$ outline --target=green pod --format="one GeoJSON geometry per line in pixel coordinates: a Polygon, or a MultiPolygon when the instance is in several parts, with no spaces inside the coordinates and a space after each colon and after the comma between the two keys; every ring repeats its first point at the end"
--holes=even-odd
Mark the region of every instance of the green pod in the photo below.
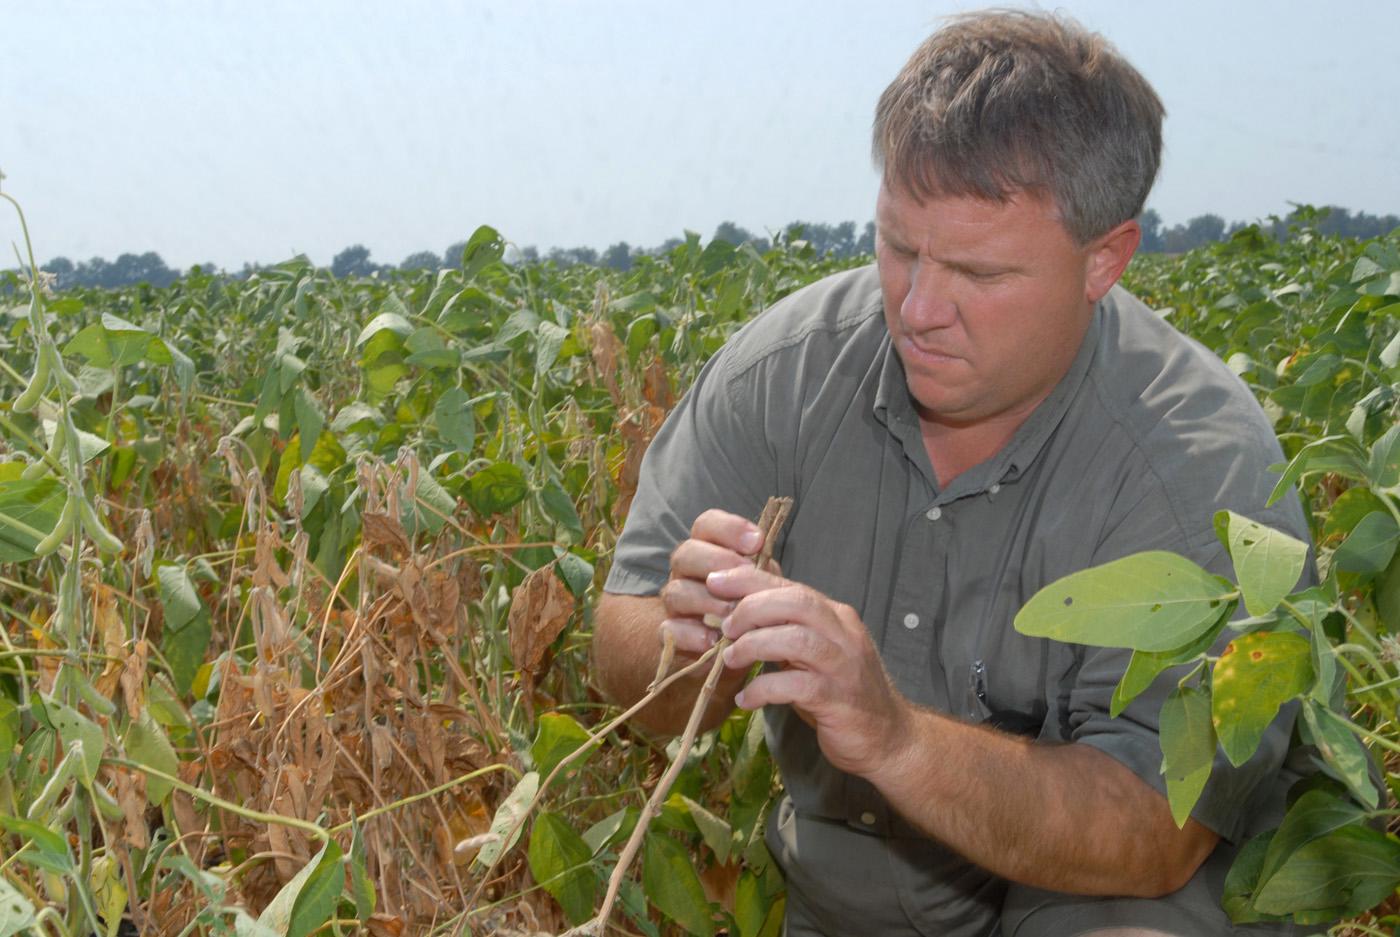
{"type": "Polygon", "coordinates": [[[83,529],[93,540],[100,552],[120,554],[124,546],[121,540],[113,534],[103,525],[92,504],[85,498],[79,498],[79,511],[83,529]]]}
{"type": "Polygon", "coordinates": [[[70,683],[81,699],[86,702],[96,715],[103,716],[112,716],[116,710],[115,705],[111,700],[101,694],[83,674],[77,673],[70,683]]]}
{"type": "Polygon", "coordinates": [[[34,553],[36,557],[42,557],[54,552],[67,536],[73,531],[77,512],[77,503],[83,500],[78,494],[70,489],[66,502],[54,529],[35,546],[34,553]]]}
{"type": "Polygon", "coordinates": [[[43,459],[30,464],[21,472],[21,477],[26,480],[33,480],[42,477],[49,464],[57,464],[63,453],[66,446],[67,436],[67,420],[61,419],[56,422],[54,433],[43,459]]]}
{"type": "Polygon", "coordinates": [[[36,359],[35,369],[28,384],[12,404],[13,411],[19,413],[28,413],[36,407],[48,385],[51,374],[53,352],[47,344],[40,344],[36,359]]]}
{"type": "Polygon", "coordinates": [[[91,789],[95,805],[103,818],[109,822],[116,822],[124,819],[124,813],[121,806],[114,796],[104,785],[100,780],[94,780],[91,789]]]}
{"type": "Polygon", "coordinates": [[[70,747],[63,758],[50,774],[46,782],[27,810],[26,819],[33,821],[44,820],[66,787],[72,771],[72,762],[75,756],[75,750],[70,747]]]}

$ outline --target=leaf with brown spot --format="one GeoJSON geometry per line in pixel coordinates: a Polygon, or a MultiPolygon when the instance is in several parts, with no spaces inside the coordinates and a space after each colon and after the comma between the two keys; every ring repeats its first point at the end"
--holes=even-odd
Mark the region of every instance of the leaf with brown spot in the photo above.
{"type": "Polygon", "coordinates": [[[528,574],[523,582],[514,590],[508,618],[511,654],[517,668],[537,678],[548,668],[544,663],[546,651],[567,625],[574,609],[574,600],[563,581],[557,576],[553,562],[528,574]]]}

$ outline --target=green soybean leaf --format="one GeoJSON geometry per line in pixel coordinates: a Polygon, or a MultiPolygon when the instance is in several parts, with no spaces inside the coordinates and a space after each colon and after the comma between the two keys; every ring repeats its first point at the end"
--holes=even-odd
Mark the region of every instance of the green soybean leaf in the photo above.
{"type": "Polygon", "coordinates": [[[160,600],[164,615],[164,627],[167,631],[181,629],[204,609],[187,569],[183,565],[168,564],[157,567],[157,577],[160,600]]]}
{"type": "Polygon", "coordinates": [[[357,919],[364,923],[368,922],[374,912],[376,905],[376,892],[367,870],[367,852],[362,829],[358,822],[354,822],[350,854],[348,858],[348,865],[351,896],[355,905],[357,919]]]}
{"type": "Polygon", "coordinates": [[[487,225],[481,225],[476,229],[468,240],[463,250],[461,261],[463,279],[467,281],[474,279],[479,272],[491,264],[502,259],[505,248],[505,240],[497,230],[487,225]]]}
{"type": "Polygon", "coordinates": [[[552,367],[559,355],[565,340],[569,334],[568,330],[552,322],[541,320],[536,331],[536,345],[535,370],[537,374],[544,374],[552,367]]]}
{"type": "Polygon", "coordinates": [[[311,453],[320,437],[325,425],[325,419],[318,404],[307,389],[303,386],[297,386],[294,395],[294,412],[298,430],[300,434],[302,451],[311,453]]]}
{"type": "MultiPolygon", "coordinates": [[[[535,768],[542,777],[547,777],[562,760],[576,750],[588,740],[589,734],[576,720],[564,713],[546,713],[539,717],[537,735],[530,749],[535,768]]],[[[587,755],[574,762],[574,766],[582,764],[587,755]]]]}
{"type": "Polygon", "coordinates": [[[1133,555],[1062,578],[1038,591],[1014,617],[1015,630],[1027,635],[1096,646],[1123,647],[1147,651],[1166,651],[1186,645],[1217,621],[1223,605],[1237,594],[1228,581],[1210,574],[1189,560],[1165,551],[1151,551],[1133,555]]]}
{"type": "MultiPolygon", "coordinates": [[[[375,316],[361,331],[355,342],[356,347],[362,346],[379,333],[386,330],[401,338],[405,338],[414,332],[414,327],[403,312],[395,311],[385,311],[375,316]]],[[[398,302],[401,309],[402,303],[398,302]]]]}
{"type": "Polygon", "coordinates": [[[558,903],[571,924],[578,925],[591,918],[597,896],[599,881],[591,866],[592,850],[561,816],[547,812],[539,814],[534,823],[528,849],[528,859],[532,876],[558,903]]]}
{"type": "Polygon", "coordinates": [[[582,524],[572,499],[558,482],[551,479],[542,488],[540,494],[542,504],[547,514],[567,531],[575,542],[583,538],[582,524]]]}
{"type": "Polygon", "coordinates": [[[75,867],[65,836],[45,825],[20,818],[0,815],[0,827],[22,839],[17,859],[35,867],[59,874],[64,874],[74,871],[75,867]]]}
{"type": "MultiPolygon", "coordinates": [[[[129,760],[172,776],[178,773],[178,758],[164,730],[154,719],[148,710],[143,710],[142,714],[131,722],[123,739],[123,747],[129,760]]],[[[155,776],[146,775],[146,795],[149,802],[154,805],[161,803],[174,787],[171,783],[155,776]]]]}
{"type": "Polygon", "coordinates": [[[1369,489],[1364,487],[1355,487],[1343,492],[1328,508],[1321,532],[1321,538],[1344,537],[1352,532],[1360,521],[1369,514],[1376,511],[1387,511],[1385,503],[1369,489]]]}
{"type": "Polygon", "coordinates": [[[704,841],[713,853],[718,863],[723,864],[728,862],[733,836],[729,824],[697,802],[682,795],[682,800],[699,830],[704,841]]]}
{"type": "Polygon", "coordinates": [[[1326,763],[1357,800],[1369,809],[1378,807],[1379,796],[1370,776],[1370,758],[1357,736],[1346,724],[1344,718],[1313,699],[1306,699],[1303,704],[1303,716],[1314,743],[1326,763]]]}
{"type": "MultiPolygon", "coordinates": [[[[1295,914],[1310,911],[1325,912],[1324,919],[1351,916],[1371,908],[1392,894],[1400,883],[1400,844],[1379,831],[1360,825],[1348,825],[1306,843],[1291,853],[1278,870],[1261,885],[1254,899],[1254,907],[1266,914],[1295,914]]],[[[1281,838],[1276,834],[1274,844],[1281,838]]]]}
{"type": "Polygon", "coordinates": [[[258,924],[269,928],[282,937],[307,937],[327,922],[335,911],[345,880],[341,862],[342,852],[334,840],[329,840],[294,877],[285,884],[258,918],[258,924]]]}
{"type": "Polygon", "coordinates": [[[474,445],[476,433],[475,415],[466,392],[459,387],[451,387],[439,397],[433,408],[433,421],[440,437],[460,452],[469,453],[474,445]]]}
{"type": "Polygon", "coordinates": [[[436,535],[456,511],[456,502],[452,495],[446,491],[431,473],[419,472],[415,497],[403,505],[400,517],[400,521],[409,537],[413,539],[420,531],[436,535]]]}
{"type": "MultiPolygon", "coordinates": [[[[1367,471],[1367,455],[1350,435],[1340,434],[1320,438],[1307,444],[1283,467],[1280,479],[1271,493],[1267,504],[1272,505],[1305,476],[1322,472],[1332,472],[1354,480],[1365,479],[1367,471]]],[[[1272,466],[1272,470],[1278,470],[1280,466],[1272,466]]]]}
{"type": "Polygon", "coordinates": [[[171,669],[171,676],[177,689],[182,695],[190,693],[198,669],[203,664],[212,634],[210,614],[206,608],[202,610],[177,631],[167,629],[162,639],[162,651],[171,669]]]}
{"type": "Polygon", "coordinates": [[[1228,532],[1227,545],[1246,608],[1251,615],[1260,616],[1272,611],[1292,590],[1303,572],[1308,548],[1302,541],[1231,511],[1224,511],[1228,532]]]}
{"type": "Polygon", "coordinates": [[[4,877],[0,877],[0,937],[11,937],[29,928],[34,922],[35,912],[33,907],[26,898],[13,887],[4,877]]]}
{"type": "Polygon", "coordinates": [[[1216,736],[1211,718],[1211,693],[1199,688],[1187,687],[1174,690],[1163,705],[1160,716],[1159,735],[1163,757],[1161,771],[1166,781],[1169,804],[1177,827],[1184,826],[1210,775],[1216,747],[1216,736]]]}
{"type": "Polygon", "coordinates": [[[1392,489],[1400,484],[1400,423],[1395,423],[1373,443],[1369,455],[1367,477],[1373,487],[1379,489],[1392,489]]]}
{"type": "Polygon", "coordinates": [[[1159,674],[1175,666],[1191,661],[1208,652],[1233,611],[1235,604],[1231,601],[1222,607],[1220,616],[1216,623],[1187,645],[1173,650],[1160,652],[1134,651],[1111,700],[1110,715],[1116,717],[1139,695],[1150,687],[1159,674]]]}
{"type": "Polygon", "coordinates": [[[1307,691],[1313,683],[1310,642],[1298,634],[1286,632],[1256,632],[1238,637],[1228,645],[1215,665],[1212,675],[1212,717],[1221,746],[1232,764],[1239,767],[1253,755],[1265,731],[1285,702],[1307,691]]]}
{"type": "Polygon", "coordinates": [[[31,480],[18,479],[0,482],[0,563],[24,562],[34,558],[34,548],[57,524],[67,497],[67,488],[52,476],[31,480]]]}
{"type": "Polygon", "coordinates": [[[21,722],[18,707],[13,701],[4,695],[0,695],[0,775],[4,774],[8,769],[14,754],[14,748],[19,739],[19,735],[21,722]]]}
{"type": "Polygon", "coordinates": [[[1375,574],[1384,570],[1389,564],[1400,544],[1400,527],[1388,512],[1374,511],[1360,520],[1347,538],[1335,551],[1333,558],[1336,568],[1349,572],[1363,574],[1375,574]]]}
{"type": "Polygon", "coordinates": [[[594,566],[575,553],[556,548],[557,570],[572,593],[582,599],[594,580],[594,566]]]}
{"type": "Polygon", "coordinates": [[[1223,889],[1222,906],[1233,923],[1240,924],[1284,920],[1281,916],[1260,914],[1253,906],[1253,897],[1257,891],[1264,858],[1276,831],[1271,830],[1249,840],[1238,853],[1227,874],[1223,889]]]}
{"type": "Polygon", "coordinates": [[[582,834],[582,838],[589,848],[591,854],[596,855],[606,846],[629,834],[635,823],[638,814],[636,808],[623,808],[594,824],[582,834]]]}
{"type": "Polygon", "coordinates": [[[314,465],[307,463],[300,466],[297,473],[302,495],[300,518],[304,520],[309,517],[329,488],[329,481],[323,472],[314,465]]]}
{"type": "Polygon", "coordinates": [[[706,937],[713,937],[715,928],[710,906],[692,862],[686,850],[668,834],[649,832],[644,841],[642,879],[647,899],[659,910],[690,933],[706,937]]]}
{"type": "Polygon", "coordinates": [[[521,501],[528,493],[528,486],[524,473],[518,466],[508,462],[498,462],[477,472],[468,479],[466,496],[471,507],[480,515],[484,517],[505,511],[521,501]]]}
{"type": "Polygon", "coordinates": [[[77,745],[82,753],[77,765],[80,779],[85,787],[90,787],[100,766],[106,743],[104,732],[101,727],[74,709],[54,698],[44,698],[43,703],[48,722],[57,732],[63,747],[67,749],[77,745]]]}
{"type": "Polygon", "coordinates": [[[487,868],[502,854],[514,846],[524,827],[524,823],[516,824],[538,791],[541,777],[537,771],[530,771],[523,776],[512,791],[499,806],[493,818],[489,831],[495,838],[481,847],[472,865],[481,871],[487,868]],[[507,842],[505,838],[512,828],[516,827],[514,836],[507,842]]]}

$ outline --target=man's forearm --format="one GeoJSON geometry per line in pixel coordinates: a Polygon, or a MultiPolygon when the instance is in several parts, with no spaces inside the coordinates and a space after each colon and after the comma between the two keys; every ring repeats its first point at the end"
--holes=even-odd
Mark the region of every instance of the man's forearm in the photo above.
{"type": "MultiPolygon", "coordinates": [[[[621,705],[630,705],[645,696],[660,660],[662,648],[659,632],[665,613],[662,599],[654,596],[630,596],[606,593],[599,599],[594,618],[593,657],[600,687],[609,698],[621,705]]],[[[702,667],[698,672],[679,681],[637,714],[635,720],[645,728],[660,734],[678,735],[684,728],[706,674],[702,667]]],[[[701,728],[707,730],[716,726],[734,709],[733,696],[742,684],[742,674],[726,673],[717,689],[701,728]]],[[[693,661],[694,655],[678,653],[671,667],[672,672],[693,661]]]]}
{"type": "Polygon", "coordinates": [[[1183,886],[1214,846],[1218,837],[1193,820],[1177,831],[1165,799],[1123,765],[1097,749],[1082,744],[1048,745],[912,707],[908,740],[897,755],[867,776],[893,807],[918,828],[983,867],[1013,881],[1055,891],[1089,895],[1160,896],[1183,886]]]}

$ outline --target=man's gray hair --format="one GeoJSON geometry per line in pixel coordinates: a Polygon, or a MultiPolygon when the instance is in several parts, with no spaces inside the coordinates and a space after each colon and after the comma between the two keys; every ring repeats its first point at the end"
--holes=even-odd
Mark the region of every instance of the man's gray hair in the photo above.
{"type": "Polygon", "coordinates": [[[1065,18],[1028,11],[991,11],[958,16],[924,42],[881,96],[873,127],[873,156],[888,188],[919,198],[971,196],[1001,202],[1022,191],[1051,197],[1068,233],[1082,245],[1140,214],[1159,167],[1164,106],[1147,81],[1102,37],[1065,18]]]}

